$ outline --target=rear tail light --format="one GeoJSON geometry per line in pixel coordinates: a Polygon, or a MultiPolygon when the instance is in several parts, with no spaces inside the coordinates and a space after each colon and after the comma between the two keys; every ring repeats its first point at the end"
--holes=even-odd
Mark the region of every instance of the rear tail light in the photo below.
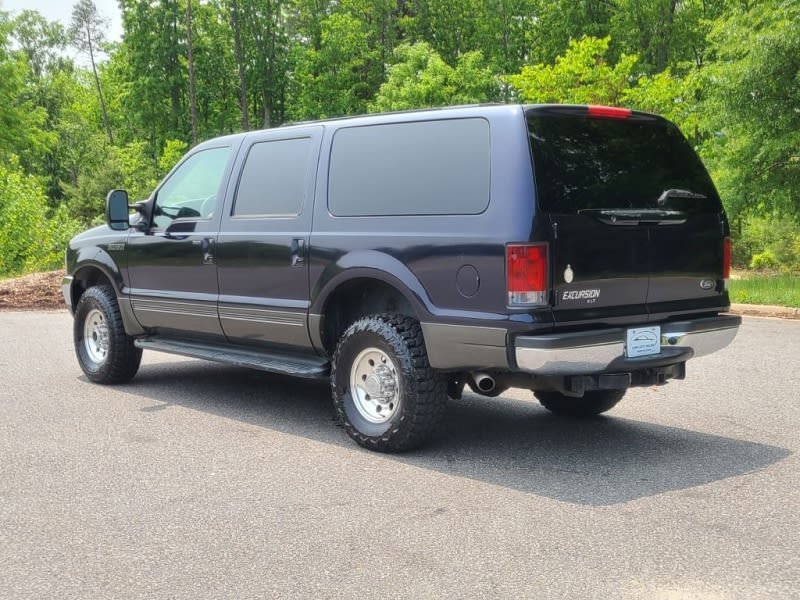
{"type": "Polygon", "coordinates": [[[595,117],[600,117],[622,119],[629,118],[632,114],[632,110],[625,108],[592,105],[591,105],[588,108],[588,115],[595,117]]]}
{"type": "Polygon", "coordinates": [[[726,290],[728,287],[728,281],[730,276],[731,260],[731,239],[727,236],[723,241],[723,274],[724,286],[726,290]]]}
{"type": "Polygon", "coordinates": [[[548,262],[547,244],[508,244],[507,249],[507,285],[509,306],[534,306],[547,304],[548,262]]]}

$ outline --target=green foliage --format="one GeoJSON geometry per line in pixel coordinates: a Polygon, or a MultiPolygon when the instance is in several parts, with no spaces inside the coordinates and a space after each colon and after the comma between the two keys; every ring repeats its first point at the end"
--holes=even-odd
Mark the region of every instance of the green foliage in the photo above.
{"type": "Polygon", "coordinates": [[[47,116],[46,110],[36,105],[32,99],[26,84],[30,76],[30,72],[26,56],[22,53],[12,51],[10,36],[13,24],[4,13],[0,12],[0,160],[9,160],[12,153],[19,156],[24,166],[37,165],[39,157],[47,153],[54,140],[53,136],[43,129],[47,116]]]}
{"type": "Polygon", "coordinates": [[[746,216],[737,223],[739,229],[734,231],[734,242],[732,246],[732,260],[734,265],[740,268],[763,269],[777,269],[793,272],[800,272],[800,222],[790,215],[777,213],[760,216],[746,216]]]}
{"type": "Polygon", "coordinates": [[[401,45],[395,51],[394,57],[396,62],[390,67],[387,81],[381,86],[373,103],[369,107],[372,112],[486,102],[497,92],[496,79],[488,68],[482,66],[483,58],[481,52],[470,52],[460,57],[455,68],[450,66],[426,43],[420,42],[413,45],[401,45]]]}
{"type": "Polygon", "coordinates": [[[181,140],[167,140],[158,163],[159,176],[164,176],[173,168],[186,152],[189,145],[181,140]]]}
{"type": "Polygon", "coordinates": [[[370,47],[367,28],[364,22],[347,13],[333,13],[321,23],[320,49],[309,47],[302,51],[298,61],[295,85],[296,103],[289,111],[293,118],[302,120],[307,119],[332,117],[366,112],[368,101],[380,83],[381,76],[380,52],[370,47]]]}
{"type": "Polygon", "coordinates": [[[566,102],[566,103],[620,105],[625,101],[627,92],[630,88],[637,57],[623,55],[616,65],[609,64],[606,58],[610,41],[608,37],[600,39],[589,37],[585,37],[578,41],[571,40],[564,56],[557,57],[554,65],[524,66],[519,74],[508,76],[508,80],[524,102],[539,103],[566,102]]]}
{"type": "Polygon", "coordinates": [[[768,275],[757,275],[748,274],[743,278],[729,280],[729,295],[732,303],[775,305],[800,308],[800,276],[788,274],[768,275]]]}
{"type": "Polygon", "coordinates": [[[78,224],[67,216],[65,207],[59,207],[52,215],[48,215],[47,201],[41,183],[34,177],[23,173],[16,158],[12,157],[7,165],[0,164],[0,223],[4,224],[0,230],[0,276],[7,276],[25,272],[54,269],[63,264],[64,250],[68,241],[78,230],[78,224]]]}
{"type": "Polygon", "coordinates": [[[735,5],[711,30],[710,39],[717,50],[717,61],[709,67],[710,78],[704,110],[709,128],[716,133],[709,141],[705,150],[732,220],[737,221],[751,215],[775,211],[800,216],[800,25],[800,4],[794,1],[764,0],[750,5],[735,5]]]}
{"type": "Polygon", "coordinates": [[[98,216],[102,216],[105,204],[105,198],[111,189],[126,189],[132,202],[148,198],[161,178],[173,167],[186,151],[188,145],[180,140],[167,140],[162,154],[155,162],[149,154],[149,145],[144,142],[133,142],[124,146],[108,147],[106,156],[97,169],[80,176],[75,186],[65,186],[71,215],[85,224],[94,223],[98,216]]]}
{"type": "Polygon", "coordinates": [[[764,250],[766,251],[753,255],[753,256],[750,262],[750,268],[756,270],[775,269],[778,265],[778,261],[774,254],[769,250],[764,250]]]}
{"type": "Polygon", "coordinates": [[[606,0],[537,0],[535,10],[531,13],[534,17],[531,22],[528,39],[530,43],[530,64],[540,63],[551,64],[566,51],[571,41],[583,37],[605,38],[610,35],[610,22],[614,13],[614,3],[606,0]]]}

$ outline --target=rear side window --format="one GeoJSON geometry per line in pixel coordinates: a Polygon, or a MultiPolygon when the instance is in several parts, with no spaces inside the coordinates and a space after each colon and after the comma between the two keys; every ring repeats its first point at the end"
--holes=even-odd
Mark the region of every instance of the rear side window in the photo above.
{"type": "Polygon", "coordinates": [[[692,213],[718,211],[721,207],[718,195],[709,176],[697,155],[676,127],[662,120],[613,119],[566,115],[529,115],[527,121],[540,209],[551,213],[572,214],[584,209],[637,209],[674,208],[692,213]],[[658,206],[657,201],[663,192],[672,189],[681,189],[704,195],[705,199],[671,198],[665,206],[658,206]]]}
{"type": "Polygon", "coordinates": [[[302,207],[309,169],[309,161],[311,157],[311,138],[297,138],[256,143],[249,149],[239,183],[233,210],[233,216],[295,216],[299,214],[302,207]]]}
{"type": "Polygon", "coordinates": [[[445,214],[478,214],[486,209],[489,202],[490,168],[489,125],[483,118],[402,123],[338,129],[333,139],[329,183],[329,211],[336,216],[438,215],[445,214]]]}

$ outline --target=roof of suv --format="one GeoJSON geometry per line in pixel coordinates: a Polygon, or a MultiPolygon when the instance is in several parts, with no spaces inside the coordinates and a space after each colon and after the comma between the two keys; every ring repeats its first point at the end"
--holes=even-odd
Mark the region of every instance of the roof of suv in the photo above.
{"type": "MultiPolygon", "coordinates": [[[[289,130],[318,125],[334,127],[374,125],[388,121],[397,122],[411,122],[422,116],[443,118],[500,116],[517,117],[530,111],[545,113],[573,114],[591,109],[588,105],[563,104],[511,104],[490,103],[482,104],[451,106],[377,113],[288,123],[272,129],[277,130],[289,130]]],[[[268,128],[236,133],[211,139],[201,143],[197,147],[214,146],[223,141],[234,140],[253,134],[268,131],[268,128]]],[[[664,120],[660,116],[645,112],[609,107],[590,107],[603,111],[617,111],[624,112],[638,119],[664,120]]]]}

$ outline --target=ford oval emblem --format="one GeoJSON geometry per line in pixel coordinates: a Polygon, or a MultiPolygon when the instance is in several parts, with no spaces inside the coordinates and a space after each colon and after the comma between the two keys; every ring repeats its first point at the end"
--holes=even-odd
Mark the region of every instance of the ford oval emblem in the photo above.
{"type": "Polygon", "coordinates": [[[716,285],[716,281],[708,279],[704,279],[700,281],[700,287],[704,290],[709,290],[713,289],[716,285]]]}
{"type": "Polygon", "coordinates": [[[570,265],[568,264],[564,272],[564,279],[567,284],[572,283],[574,277],[574,273],[570,265]]]}

